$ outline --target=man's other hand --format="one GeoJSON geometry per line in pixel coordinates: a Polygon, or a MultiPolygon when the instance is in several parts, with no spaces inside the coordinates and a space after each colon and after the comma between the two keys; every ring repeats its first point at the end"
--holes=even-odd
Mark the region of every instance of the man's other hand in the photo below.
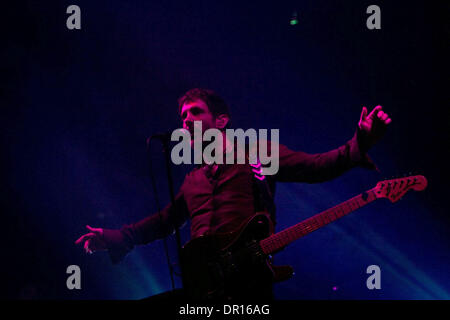
{"type": "Polygon", "coordinates": [[[93,228],[88,225],[86,227],[90,232],[85,234],[75,241],[75,244],[79,245],[83,245],[84,249],[87,253],[91,254],[96,251],[100,251],[108,249],[107,248],[106,244],[103,238],[103,229],[101,228],[93,228]]]}
{"type": "Polygon", "coordinates": [[[382,106],[377,106],[368,114],[367,108],[364,105],[362,111],[358,125],[359,127],[365,134],[367,136],[368,148],[372,147],[375,144],[382,138],[386,131],[387,127],[392,121],[388,115],[382,110],[382,106]]]}

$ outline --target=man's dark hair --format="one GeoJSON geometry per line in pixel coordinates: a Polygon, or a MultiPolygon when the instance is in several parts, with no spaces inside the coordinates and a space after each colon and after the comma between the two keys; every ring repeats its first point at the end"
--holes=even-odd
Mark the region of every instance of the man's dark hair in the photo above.
{"type": "Polygon", "coordinates": [[[226,103],[223,98],[222,98],[216,93],[212,90],[199,88],[193,88],[186,92],[182,97],[178,99],[178,110],[181,114],[181,110],[184,103],[189,102],[193,102],[200,99],[207,105],[211,113],[216,117],[222,114],[226,114],[231,118],[228,107],[226,103]]]}

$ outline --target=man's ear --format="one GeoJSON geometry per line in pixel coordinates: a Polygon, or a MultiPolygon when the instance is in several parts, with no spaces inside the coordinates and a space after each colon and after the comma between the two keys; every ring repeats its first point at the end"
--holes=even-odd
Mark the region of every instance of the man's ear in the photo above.
{"type": "Polygon", "coordinates": [[[228,115],[224,114],[223,114],[216,116],[215,123],[217,128],[222,130],[223,129],[226,127],[230,119],[228,115]]]}

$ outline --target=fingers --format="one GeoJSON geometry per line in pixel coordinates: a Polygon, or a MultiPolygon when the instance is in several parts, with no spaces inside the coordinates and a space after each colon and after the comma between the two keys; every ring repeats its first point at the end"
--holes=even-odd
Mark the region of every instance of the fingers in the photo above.
{"type": "Polygon", "coordinates": [[[366,118],[367,114],[367,109],[364,105],[361,113],[360,118],[358,125],[360,129],[362,129],[362,125],[366,118]]]}
{"type": "Polygon", "coordinates": [[[384,122],[385,125],[389,124],[392,120],[390,119],[388,114],[382,111],[380,111],[377,113],[377,117],[380,121],[384,122]]]}
{"type": "MultiPolygon", "coordinates": [[[[94,247],[98,239],[99,241],[99,236],[103,236],[103,229],[99,228],[93,228],[89,226],[85,226],[90,232],[82,236],[75,241],[75,244],[80,245],[78,244],[83,244],[84,251],[88,254],[92,254],[93,252],[92,247],[91,249],[91,244],[94,243],[94,247]]],[[[94,250],[96,250],[95,247],[94,250]]]]}
{"type": "Polygon", "coordinates": [[[371,118],[375,118],[375,114],[376,115],[382,110],[382,106],[379,105],[375,107],[371,112],[368,117],[371,118]]]}
{"type": "Polygon", "coordinates": [[[391,124],[392,120],[387,113],[386,113],[382,110],[382,106],[378,105],[367,115],[367,110],[365,106],[363,108],[361,115],[359,125],[361,129],[361,124],[365,119],[372,120],[377,120],[385,125],[391,124]]]}
{"type": "Polygon", "coordinates": [[[379,111],[377,114],[377,118],[380,120],[384,120],[387,115],[382,111],[379,111]]]}
{"type": "Polygon", "coordinates": [[[85,227],[90,231],[96,234],[101,235],[103,234],[103,229],[99,228],[93,228],[88,225],[85,227]]]}
{"type": "Polygon", "coordinates": [[[82,236],[74,242],[76,243],[74,244],[79,244],[83,242],[83,241],[87,241],[87,240],[92,238],[96,236],[96,234],[94,233],[89,233],[87,234],[86,234],[82,236]]]}
{"type": "Polygon", "coordinates": [[[87,252],[85,253],[92,254],[92,250],[90,248],[90,240],[87,240],[84,244],[84,250],[87,252]]]}
{"type": "Polygon", "coordinates": [[[99,235],[103,235],[103,229],[99,228],[93,228],[88,225],[85,227],[91,232],[84,235],[75,241],[75,244],[79,244],[82,242],[92,238],[99,235]]]}
{"type": "Polygon", "coordinates": [[[364,119],[367,115],[367,109],[364,105],[363,107],[360,118],[360,122],[364,120],[364,119]]]}

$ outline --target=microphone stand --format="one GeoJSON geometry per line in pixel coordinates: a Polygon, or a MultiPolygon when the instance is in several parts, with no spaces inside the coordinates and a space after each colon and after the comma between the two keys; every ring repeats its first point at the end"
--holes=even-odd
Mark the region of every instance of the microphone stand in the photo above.
{"type": "MultiPolygon", "coordinates": [[[[174,205],[175,201],[175,197],[174,192],[172,175],[171,168],[171,164],[169,155],[170,151],[169,144],[169,140],[167,139],[162,139],[163,143],[163,152],[165,155],[166,168],[168,181],[171,204],[174,205]]],[[[175,236],[177,245],[178,257],[180,262],[181,252],[182,247],[181,244],[181,240],[180,236],[179,229],[178,227],[174,226],[175,232],[175,236]]],[[[182,269],[181,272],[182,274],[182,269]]]]}
{"type": "MultiPolygon", "coordinates": [[[[161,134],[156,134],[147,139],[147,147],[150,151],[150,141],[155,138],[162,142],[163,150],[165,160],[166,168],[169,190],[171,205],[174,205],[175,201],[175,196],[174,192],[172,175],[171,168],[171,164],[169,155],[170,151],[169,145],[170,135],[166,133],[161,134]]],[[[181,240],[179,230],[177,226],[173,226],[175,231],[176,241],[177,246],[178,262],[181,258],[181,240]]],[[[173,265],[171,264],[167,249],[167,245],[165,243],[165,248],[167,257],[171,280],[172,286],[172,290],[175,290],[175,286],[173,274],[174,274],[173,265]]],[[[180,267],[180,275],[182,279],[182,270],[180,267]]],[[[156,186],[154,183],[154,189],[156,186]]],[[[151,159],[150,162],[151,165],[151,159]]]]}

